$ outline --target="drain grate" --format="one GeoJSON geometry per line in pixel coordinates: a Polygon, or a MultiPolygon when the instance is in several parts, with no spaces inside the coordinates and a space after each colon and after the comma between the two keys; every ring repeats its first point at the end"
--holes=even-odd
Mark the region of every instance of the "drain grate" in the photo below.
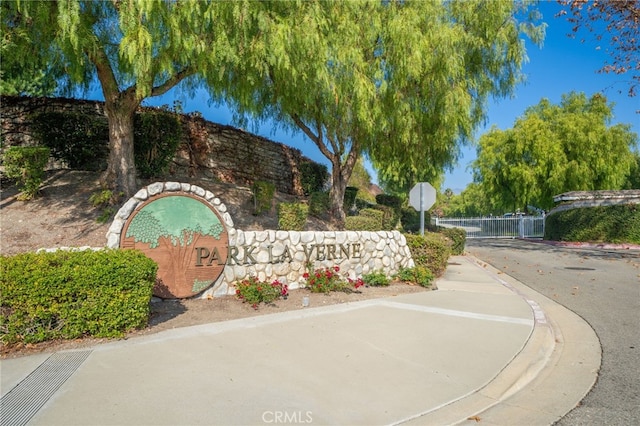
{"type": "Polygon", "coordinates": [[[37,368],[15,387],[0,399],[0,426],[21,426],[26,424],[58,389],[77,369],[87,358],[92,351],[73,351],[71,352],[55,353],[48,358],[37,368]]]}

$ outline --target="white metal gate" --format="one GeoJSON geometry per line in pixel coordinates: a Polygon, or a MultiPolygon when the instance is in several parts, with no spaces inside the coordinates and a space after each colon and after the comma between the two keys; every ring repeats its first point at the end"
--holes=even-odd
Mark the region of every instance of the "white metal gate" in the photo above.
{"type": "Polygon", "coordinates": [[[460,218],[432,218],[432,223],[438,226],[452,228],[454,227],[466,230],[467,238],[542,238],[544,235],[544,216],[532,216],[516,215],[518,216],[500,217],[460,218]]]}

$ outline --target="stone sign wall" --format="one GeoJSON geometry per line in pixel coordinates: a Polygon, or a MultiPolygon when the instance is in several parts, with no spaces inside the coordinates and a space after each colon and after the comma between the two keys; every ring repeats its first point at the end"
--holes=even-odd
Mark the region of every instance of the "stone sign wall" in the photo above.
{"type": "MultiPolygon", "coordinates": [[[[170,170],[171,175],[199,178],[203,177],[240,185],[249,185],[256,181],[271,181],[279,192],[297,195],[302,195],[300,180],[300,164],[312,161],[303,156],[301,151],[233,127],[214,123],[205,120],[197,114],[177,114],[182,124],[183,140],[179,147],[170,170]]],[[[31,130],[31,124],[34,116],[40,113],[51,112],[67,112],[102,117],[106,121],[103,102],[61,98],[38,98],[3,96],[0,106],[0,125],[4,148],[12,146],[29,146],[37,143],[31,130]]],[[[138,111],[158,111],[158,108],[145,108],[138,111]]]]}
{"type": "Polygon", "coordinates": [[[235,294],[234,283],[252,276],[267,282],[278,280],[295,289],[305,282],[303,275],[309,269],[338,266],[353,279],[375,271],[382,271],[390,277],[404,267],[413,267],[414,263],[404,235],[397,231],[331,231],[327,232],[266,230],[262,231],[245,231],[236,229],[225,205],[211,192],[187,183],[169,182],[158,182],[141,189],[118,211],[107,235],[108,248],[139,248],[159,264],[158,278],[154,294],[160,297],[190,297],[198,294],[202,297],[235,294]]]}

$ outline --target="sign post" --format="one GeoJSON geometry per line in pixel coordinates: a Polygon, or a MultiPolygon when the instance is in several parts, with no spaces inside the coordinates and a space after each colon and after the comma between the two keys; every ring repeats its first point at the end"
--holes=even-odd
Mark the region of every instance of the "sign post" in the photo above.
{"type": "Polygon", "coordinates": [[[421,235],[424,235],[424,212],[433,206],[436,200],[436,192],[433,186],[427,182],[419,182],[410,190],[409,199],[410,205],[416,210],[420,212],[420,229],[421,235]]]}

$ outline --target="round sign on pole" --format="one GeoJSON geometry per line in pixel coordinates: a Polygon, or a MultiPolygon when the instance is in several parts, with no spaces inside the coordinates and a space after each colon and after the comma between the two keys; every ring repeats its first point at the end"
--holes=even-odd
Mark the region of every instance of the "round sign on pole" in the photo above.
{"type": "Polygon", "coordinates": [[[410,204],[416,211],[426,211],[434,205],[436,201],[436,190],[430,183],[426,182],[422,182],[417,184],[410,190],[409,199],[410,204]]]}

